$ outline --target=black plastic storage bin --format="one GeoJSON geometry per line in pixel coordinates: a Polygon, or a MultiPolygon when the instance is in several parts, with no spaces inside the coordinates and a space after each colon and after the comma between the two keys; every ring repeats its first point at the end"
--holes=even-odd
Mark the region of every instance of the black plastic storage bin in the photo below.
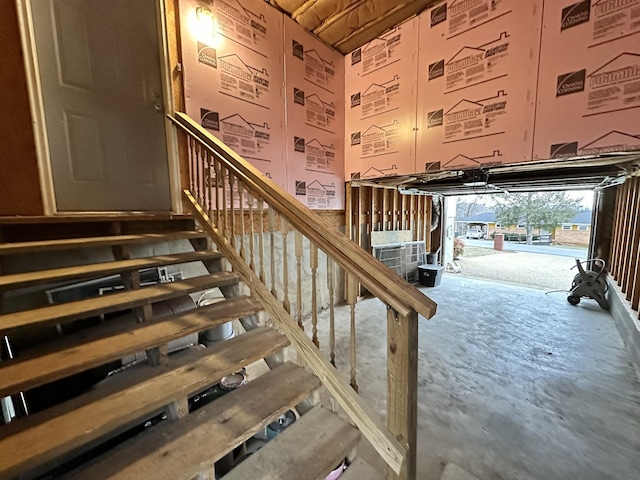
{"type": "Polygon", "coordinates": [[[434,287],[439,285],[441,280],[444,269],[444,266],[432,265],[418,265],[419,275],[419,283],[424,286],[429,287],[434,287]]]}
{"type": "Polygon", "coordinates": [[[427,265],[432,265],[437,266],[438,260],[438,252],[432,252],[428,253],[425,253],[425,260],[427,265]]]}

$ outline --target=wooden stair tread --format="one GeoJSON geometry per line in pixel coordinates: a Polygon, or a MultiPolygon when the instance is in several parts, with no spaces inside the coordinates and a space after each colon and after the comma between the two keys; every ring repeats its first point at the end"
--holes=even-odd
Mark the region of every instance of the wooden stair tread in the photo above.
{"type": "Polygon", "coordinates": [[[0,255],[28,253],[47,251],[87,248],[128,244],[155,243],[179,240],[184,240],[206,238],[206,234],[198,231],[175,231],[177,232],[160,233],[116,235],[76,238],[36,241],[18,242],[0,243],[0,255]]]}
{"type": "Polygon", "coordinates": [[[360,432],[326,408],[316,407],[255,453],[222,478],[226,480],[314,480],[324,478],[344,459],[360,439],[360,432]]]}
{"type": "Polygon", "coordinates": [[[23,224],[36,224],[43,225],[64,223],[69,224],[104,222],[113,223],[136,223],[142,221],[152,221],[157,222],[178,221],[189,220],[193,218],[187,213],[161,212],[115,212],[111,213],[105,212],[83,212],[83,215],[61,213],[54,215],[6,216],[0,216],[0,226],[4,225],[23,224]]]}
{"type": "Polygon", "coordinates": [[[159,284],[122,292],[65,303],[48,306],[35,309],[0,315],[0,331],[9,331],[21,327],[47,323],[61,323],[131,308],[145,304],[161,301],[169,298],[201,290],[237,283],[238,277],[230,272],[218,272],[212,274],[175,282],[159,284]]]}
{"type": "MultiPolygon", "coordinates": [[[[63,407],[46,410],[24,420],[31,420],[28,429],[20,430],[20,422],[15,423],[16,430],[0,440],[0,478],[10,478],[41,466],[65,453],[72,452],[97,439],[104,438],[110,433],[141,420],[172,402],[187,397],[217,382],[221,378],[277,351],[288,344],[287,338],[272,329],[260,328],[213,346],[196,352],[196,360],[180,367],[168,369],[160,367],[146,370],[151,374],[155,371],[157,375],[131,386],[125,390],[113,392],[105,396],[90,395],[91,403],[76,403],[73,409],[61,414],[63,407]]],[[[126,375],[126,371],[118,375],[126,375]]]]}
{"type": "MultiPolygon", "coordinates": [[[[117,323],[109,336],[104,336],[102,331],[99,338],[90,339],[91,330],[82,336],[83,341],[68,349],[62,349],[55,345],[48,352],[31,358],[8,362],[0,367],[0,397],[28,390],[35,387],[106,363],[143,350],[161,345],[176,339],[217,326],[228,321],[253,314],[262,310],[262,306],[251,297],[236,297],[218,303],[169,316],[158,321],[138,325],[134,327],[117,323]]],[[[72,345],[73,335],[69,335],[69,339],[63,338],[65,345],[72,345]]]]}
{"type": "Polygon", "coordinates": [[[386,476],[376,470],[366,462],[360,458],[356,458],[355,461],[350,464],[346,471],[341,475],[340,480],[385,480],[386,476]]]}
{"type": "Polygon", "coordinates": [[[0,276],[0,289],[9,287],[16,288],[32,285],[72,279],[107,276],[135,270],[214,259],[222,257],[219,252],[211,251],[199,251],[124,260],[44,270],[0,276]]]}
{"type": "Polygon", "coordinates": [[[68,478],[97,480],[107,478],[132,479],[152,478],[156,480],[189,480],[207,468],[235,447],[255,434],[303,399],[320,386],[320,381],[301,367],[290,363],[285,363],[184,418],[174,423],[161,425],[120,445],[103,457],[72,473],[68,478]]]}

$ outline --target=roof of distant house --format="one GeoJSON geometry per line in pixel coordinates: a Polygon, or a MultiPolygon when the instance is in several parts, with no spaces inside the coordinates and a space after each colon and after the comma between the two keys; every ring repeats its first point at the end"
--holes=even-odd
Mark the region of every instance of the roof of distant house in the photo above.
{"type": "Polygon", "coordinates": [[[463,218],[457,219],[457,221],[464,222],[482,222],[484,223],[495,222],[495,212],[486,212],[479,214],[463,218]]]}
{"type": "Polygon", "coordinates": [[[581,212],[572,218],[570,222],[566,222],[566,223],[577,224],[586,224],[590,225],[591,224],[592,214],[592,210],[586,210],[588,211],[581,212]]]}
{"type": "MultiPolygon", "coordinates": [[[[496,222],[495,213],[493,212],[487,212],[459,219],[455,221],[471,223],[473,222],[486,223],[492,223],[496,222]]],[[[569,221],[563,223],[568,224],[584,224],[591,225],[592,211],[587,209],[587,211],[581,212],[576,215],[569,221]]]]}

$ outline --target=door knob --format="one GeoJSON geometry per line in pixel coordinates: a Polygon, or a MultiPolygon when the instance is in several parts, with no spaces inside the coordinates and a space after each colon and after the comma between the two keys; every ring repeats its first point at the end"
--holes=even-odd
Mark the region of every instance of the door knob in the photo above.
{"type": "Polygon", "coordinates": [[[162,104],[158,103],[154,103],[153,107],[156,112],[161,113],[163,109],[162,104]]]}

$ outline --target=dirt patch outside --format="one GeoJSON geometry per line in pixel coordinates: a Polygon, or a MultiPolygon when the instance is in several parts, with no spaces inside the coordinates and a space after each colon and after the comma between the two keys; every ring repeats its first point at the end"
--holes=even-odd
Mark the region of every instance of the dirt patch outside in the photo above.
{"type": "MultiPolygon", "coordinates": [[[[464,255],[457,261],[461,268],[461,272],[453,275],[491,280],[507,283],[518,284],[546,290],[568,290],[571,286],[572,281],[577,272],[575,268],[571,269],[575,264],[575,258],[531,253],[505,251],[499,252],[489,248],[465,247],[464,255]]],[[[557,296],[563,293],[556,293],[557,296]]]]}

